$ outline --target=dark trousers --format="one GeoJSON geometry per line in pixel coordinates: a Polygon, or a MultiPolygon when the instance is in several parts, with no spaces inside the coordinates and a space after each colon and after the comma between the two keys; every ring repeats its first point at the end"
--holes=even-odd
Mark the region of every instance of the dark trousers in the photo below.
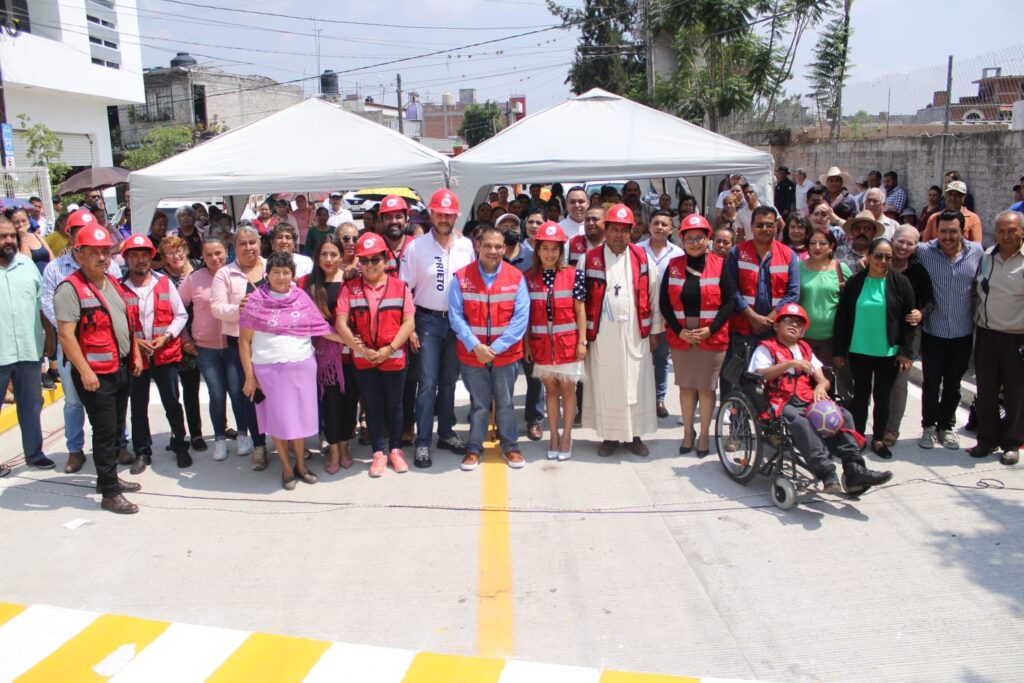
{"type": "Polygon", "coordinates": [[[527,426],[541,423],[545,415],[545,393],[542,380],[534,377],[532,373],[534,364],[523,359],[523,368],[526,378],[526,393],[524,407],[524,418],[527,426]]]}
{"type": "Polygon", "coordinates": [[[127,360],[123,360],[119,369],[114,373],[98,376],[99,386],[96,391],[86,391],[82,385],[81,378],[77,370],[72,370],[72,380],[90,423],[92,430],[92,447],[98,482],[103,497],[113,496],[119,493],[119,486],[117,478],[117,464],[121,435],[125,423],[131,387],[131,382],[127,360]]]}
{"type": "Polygon", "coordinates": [[[365,407],[367,429],[373,451],[387,453],[391,450],[401,448],[401,434],[403,426],[403,415],[402,406],[406,372],[405,368],[399,371],[382,371],[376,368],[364,369],[355,368],[354,372],[365,407]]]}
{"type": "Polygon", "coordinates": [[[178,375],[181,385],[181,393],[188,433],[193,438],[201,437],[203,433],[201,410],[199,395],[201,376],[198,366],[185,370],[179,368],[178,375]]]}
{"type": "Polygon", "coordinates": [[[1024,335],[1001,332],[978,327],[975,350],[975,366],[977,389],[976,407],[979,445],[989,448],[1001,448],[1005,450],[1018,450],[1024,443],[1024,354],[1024,335]],[[1001,391],[1007,416],[1004,421],[1000,419],[999,401],[1001,391]]]}
{"type": "Polygon", "coordinates": [[[873,399],[872,421],[875,439],[881,440],[888,424],[892,389],[899,371],[895,357],[881,357],[852,353],[847,356],[853,380],[853,397],[850,407],[855,429],[863,435],[867,435],[866,426],[869,403],[873,399]]]}
{"type": "MultiPolygon", "coordinates": [[[[241,408],[236,414],[240,413],[243,419],[237,426],[238,434],[248,434],[252,439],[254,445],[258,447],[266,445],[266,435],[260,432],[254,402],[242,393],[240,399],[241,408]]],[[[227,340],[228,360],[232,364],[234,373],[244,381],[245,374],[241,363],[237,338],[228,336],[227,340]]]]}
{"type": "Polygon", "coordinates": [[[133,452],[137,455],[142,453],[152,455],[152,441],[148,415],[151,380],[156,383],[161,402],[172,434],[171,444],[173,449],[185,448],[185,433],[184,416],[179,396],[177,364],[170,364],[147,368],[138,376],[131,379],[130,399],[131,405],[131,436],[133,452]]]}
{"type": "Polygon", "coordinates": [[[936,427],[940,430],[952,430],[955,425],[955,414],[961,398],[960,384],[969,364],[973,342],[973,335],[948,339],[937,337],[922,331],[921,349],[923,377],[922,391],[923,395],[923,427],[936,427]]]}
{"type": "Polygon", "coordinates": [[[403,392],[403,430],[410,429],[414,429],[416,424],[415,413],[418,383],[419,363],[419,354],[411,352],[409,345],[406,346],[407,355],[406,377],[403,392]]]}
{"type": "Polygon", "coordinates": [[[320,421],[321,429],[327,442],[332,445],[354,438],[360,395],[359,385],[355,375],[354,365],[346,362],[343,366],[344,378],[344,392],[336,385],[322,387],[319,401],[320,421]]]}
{"type": "Polygon", "coordinates": [[[43,403],[39,368],[39,363],[35,361],[21,361],[0,367],[0,388],[5,392],[9,382],[13,383],[16,412],[20,428],[24,457],[27,463],[37,462],[45,457],[42,449],[43,439],[40,420],[43,403]]]}
{"type": "MultiPolygon", "coordinates": [[[[821,478],[834,472],[834,467],[829,460],[830,452],[842,461],[844,469],[852,464],[864,465],[860,448],[852,435],[841,431],[835,436],[825,440],[811,427],[810,423],[803,414],[804,408],[786,404],[783,408],[782,417],[786,422],[796,448],[812,473],[821,478]]],[[[850,424],[853,418],[847,410],[840,407],[846,425],[850,424]]]]}

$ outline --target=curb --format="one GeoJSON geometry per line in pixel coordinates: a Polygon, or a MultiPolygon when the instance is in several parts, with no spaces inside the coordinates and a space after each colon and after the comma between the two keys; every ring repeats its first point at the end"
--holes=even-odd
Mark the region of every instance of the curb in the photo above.
{"type": "MultiPolygon", "coordinates": [[[[0,411],[0,434],[18,426],[18,421],[16,407],[12,404],[7,404],[0,411]]],[[[62,399],[64,395],[62,387],[58,382],[56,390],[48,390],[42,389],[43,404],[41,409],[44,409],[57,401],[62,399]]]]}

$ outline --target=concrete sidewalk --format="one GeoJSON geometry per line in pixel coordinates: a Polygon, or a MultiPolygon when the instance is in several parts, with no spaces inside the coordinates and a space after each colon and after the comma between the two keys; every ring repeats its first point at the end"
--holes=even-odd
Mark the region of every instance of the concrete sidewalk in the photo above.
{"type": "MultiPolygon", "coordinates": [[[[919,393],[912,389],[901,441],[891,463],[871,463],[895,471],[894,484],[855,500],[808,495],[789,513],[773,508],[764,478],[743,487],[727,479],[718,461],[675,454],[682,432],[675,398],[646,459],[624,454],[599,459],[593,434],[579,429],[572,461],[545,461],[546,442],[520,441],[529,464],[521,471],[509,471],[493,453],[476,473],[460,472],[458,456],[436,451],[433,469],[369,479],[367,447],[354,446],[358,464],[334,477],[322,473],[323,460],[313,459],[322,483],[283,492],[275,458],[265,472],[253,472],[243,457],[217,463],[200,453],[193,468],[179,472],[158,433],[155,467],[138,477],[145,493],[128,496],[143,508],[139,516],[119,517],[99,510],[91,463],[78,475],[64,475],[60,403],[43,411],[48,453],[59,463],[57,472],[16,471],[0,482],[0,512],[6,531],[2,600],[382,647],[592,668],[764,680],[1019,680],[1024,658],[1018,643],[1024,635],[1024,467],[1001,467],[994,456],[976,462],[961,451],[917,449],[919,393]],[[74,530],[62,526],[78,517],[90,522],[74,530]]],[[[20,451],[17,429],[0,435],[4,459],[20,451]]],[[[151,410],[154,432],[167,431],[155,397],[151,410]]]]}

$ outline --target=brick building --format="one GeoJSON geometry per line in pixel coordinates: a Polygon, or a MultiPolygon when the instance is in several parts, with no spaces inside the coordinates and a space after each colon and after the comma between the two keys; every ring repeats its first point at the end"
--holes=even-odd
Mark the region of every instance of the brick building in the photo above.
{"type": "MultiPolygon", "coordinates": [[[[1012,121],[1014,103],[1024,99],[1024,75],[1015,75],[1003,76],[1001,67],[984,68],[981,79],[974,81],[978,86],[977,95],[963,97],[950,105],[950,121],[969,123],[996,122],[1008,122],[1012,121]]],[[[915,123],[943,122],[946,102],[946,91],[934,92],[932,103],[918,111],[915,123]]]]}

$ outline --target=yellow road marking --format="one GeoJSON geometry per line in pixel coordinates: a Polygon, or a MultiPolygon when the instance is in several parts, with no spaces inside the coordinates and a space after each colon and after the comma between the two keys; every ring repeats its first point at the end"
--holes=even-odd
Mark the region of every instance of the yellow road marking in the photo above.
{"type": "Polygon", "coordinates": [[[220,667],[207,679],[207,683],[234,683],[242,681],[246,683],[285,683],[301,681],[332,643],[303,638],[279,636],[261,633],[254,633],[244,641],[220,667]]]}
{"type": "Polygon", "coordinates": [[[23,675],[17,679],[18,683],[52,683],[56,681],[73,681],[80,683],[91,681],[105,681],[111,678],[96,673],[93,668],[124,645],[134,645],[136,655],[166,630],[171,623],[116,615],[102,615],[79,633],[23,675]]]}
{"type": "Polygon", "coordinates": [[[605,670],[599,680],[599,683],[700,683],[700,678],[677,676],[639,673],[605,670]]]}
{"type": "Polygon", "coordinates": [[[3,624],[19,614],[27,608],[25,606],[8,603],[0,602],[0,624],[3,624]]]}
{"type": "Polygon", "coordinates": [[[506,509],[508,504],[508,468],[498,442],[486,442],[482,464],[481,502],[483,507],[479,544],[477,654],[482,657],[508,657],[514,655],[514,626],[509,514],[506,509]],[[497,510],[487,508],[502,508],[497,510]]]}
{"type": "Polygon", "coordinates": [[[403,679],[403,683],[498,683],[504,664],[503,660],[438,654],[421,652],[415,656],[403,679]]]}
{"type": "MultiPolygon", "coordinates": [[[[0,409],[0,433],[5,432],[17,426],[18,426],[18,419],[15,405],[8,405],[0,409]]],[[[63,390],[59,383],[56,389],[52,390],[42,390],[43,403],[42,406],[44,409],[51,404],[63,398],[63,390]]]]}

